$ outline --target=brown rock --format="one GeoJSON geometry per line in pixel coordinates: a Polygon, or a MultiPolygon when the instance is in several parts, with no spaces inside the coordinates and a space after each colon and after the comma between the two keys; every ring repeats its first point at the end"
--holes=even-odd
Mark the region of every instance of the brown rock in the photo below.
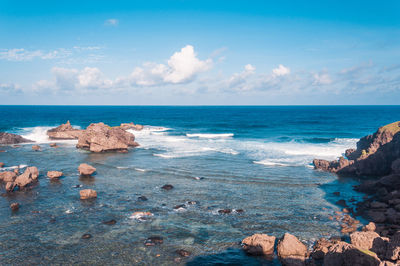
{"type": "Polygon", "coordinates": [[[376,227],[375,223],[371,222],[369,223],[361,229],[365,232],[369,231],[371,232],[375,232],[376,228],[376,227]]]}
{"type": "Polygon", "coordinates": [[[313,248],[311,255],[313,259],[319,260],[323,259],[325,255],[328,251],[331,246],[333,245],[332,242],[324,238],[320,238],[322,239],[317,240],[313,248]]]}
{"type": "Polygon", "coordinates": [[[103,123],[98,123],[96,124],[91,124],[79,137],[78,141],[77,148],[87,149],[93,152],[121,151],[127,151],[129,146],[135,147],[139,145],[135,142],[135,138],[133,134],[124,130],[120,128],[112,128],[107,125],[103,123]]]}
{"type": "Polygon", "coordinates": [[[33,145],[32,148],[32,150],[36,151],[40,151],[41,149],[42,148],[38,145],[33,145]]]}
{"type": "Polygon", "coordinates": [[[80,191],[80,199],[83,200],[95,198],[97,198],[97,192],[95,190],[89,189],[85,189],[80,191]]]}
{"type": "Polygon", "coordinates": [[[15,179],[17,175],[16,174],[16,173],[9,171],[5,171],[7,172],[1,172],[0,175],[0,181],[2,181],[6,183],[9,182],[14,182],[15,179]]]}
{"type": "Polygon", "coordinates": [[[278,256],[280,259],[283,265],[304,265],[307,252],[307,247],[294,236],[286,232],[282,239],[278,241],[277,250],[278,256]]]}
{"type": "Polygon", "coordinates": [[[50,147],[57,148],[58,147],[57,143],[50,143],[49,145],[50,147]]]}
{"type": "Polygon", "coordinates": [[[37,181],[38,175],[39,177],[39,172],[37,168],[35,167],[27,167],[27,168],[24,173],[17,177],[14,182],[14,186],[18,186],[20,189],[25,187],[37,181]]]}
{"type": "Polygon", "coordinates": [[[0,168],[4,167],[5,164],[2,162],[0,162],[0,168]]]}
{"type": "Polygon", "coordinates": [[[357,248],[362,249],[371,250],[373,246],[375,238],[380,238],[380,237],[377,233],[369,231],[365,232],[355,232],[350,235],[351,243],[351,244],[357,248]]]}
{"type": "MultiPolygon", "coordinates": [[[[66,124],[63,124],[55,128],[51,129],[47,131],[47,135],[48,135],[50,139],[66,140],[73,139],[78,139],[82,132],[82,130],[76,129],[74,129],[71,125],[69,121],[68,120],[66,124]]],[[[53,146],[51,147],[55,147],[57,146],[53,146]]]]}
{"type": "Polygon", "coordinates": [[[191,253],[189,251],[182,249],[178,249],[180,250],[176,250],[176,252],[179,256],[183,257],[187,257],[190,256],[191,253]]]}
{"type": "Polygon", "coordinates": [[[10,207],[12,211],[16,211],[19,210],[20,205],[18,204],[20,203],[12,203],[10,206],[10,207]]]}
{"type": "Polygon", "coordinates": [[[48,171],[47,174],[48,177],[52,179],[53,178],[58,178],[64,175],[63,174],[63,173],[59,171],[48,171]]]}
{"type": "Polygon", "coordinates": [[[161,187],[161,188],[165,190],[170,190],[174,188],[173,185],[169,184],[167,184],[161,187]]]}
{"type": "Polygon", "coordinates": [[[274,236],[269,236],[265,234],[254,234],[254,235],[247,237],[242,241],[242,245],[245,252],[252,255],[271,255],[274,253],[274,249],[276,237],[274,236]]]}
{"type": "Polygon", "coordinates": [[[5,144],[5,145],[21,143],[34,142],[34,141],[29,140],[22,137],[18,135],[9,133],[1,132],[0,133],[0,144],[5,144]]]}
{"type": "Polygon", "coordinates": [[[7,182],[5,188],[7,192],[12,192],[15,186],[14,187],[14,182],[7,182]]]}
{"type": "Polygon", "coordinates": [[[88,164],[85,163],[81,164],[80,165],[78,168],[79,174],[84,176],[88,176],[93,174],[96,170],[97,169],[92,166],[88,164]]]}
{"type": "Polygon", "coordinates": [[[136,125],[132,122],[130,123],[121,123],[120,128],[126,130],[130,129],[138,131],[142,130],[144,128],[143,125],[136,124],[136,125]]]}

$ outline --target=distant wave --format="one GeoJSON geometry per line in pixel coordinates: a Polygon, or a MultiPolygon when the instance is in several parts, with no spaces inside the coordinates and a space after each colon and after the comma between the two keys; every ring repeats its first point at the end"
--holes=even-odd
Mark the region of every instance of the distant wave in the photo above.
{"type": "Polygon", "coordinates": [[[262,160],[260,161],[253,161],[253,163],[258,164],[260,164],[268,166],[294,166],[294,165],[283,163],[276,162],[268,160],[262,160]]]}
{"type": "Polygon", "coordinates": [[[208,133],[203,134],[197,133],[199,134],[186,134],[187,137],[196,138],[194,137],[201,138],[206,138],[210,139],[221,138],[230,138],[234,136],[234,134],[232,133],[213,134],[206,134],[208,133]]]}

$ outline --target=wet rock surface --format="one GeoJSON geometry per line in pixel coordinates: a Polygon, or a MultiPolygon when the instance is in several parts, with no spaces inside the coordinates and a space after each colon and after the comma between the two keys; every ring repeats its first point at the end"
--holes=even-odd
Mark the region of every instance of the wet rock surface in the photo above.
{"type": "Polygon", "coordinates": [[[265,234],[255,234],[253,235],[248,237],[242,240],[242,245],[245,252],[251,255],[266,255],[268,256],[273,254],[274,252],[275,243],[276,237],[274,236],[269,236],[265,234]]]}
{"type": "Polygon", "coordinates": [[[83,176],[89,176],[93,174],[94,172],[95,174],[96,168],[88,164],[84,163],[79,165],[78,170],[79,174],[83,176]]]}
{"type": "MultiPolygon", "coordinates": [[[[81,134],[82,134],[82,130],[76,129],[75,129],[71,126],[70,121],[67,121],[66,123],[54,128],[47,131],[47,135],[48,135],[50,139],[57,140],[65,140],[78,139],[81,134]]],[[[52,147],[56,147],[57,145],[51,146],[53,145],[49,145],[52,147]]]]}
{"type": "Polygon", "coordinates": [[[0,144],[7,145],[13,144],[24,143],[34,142],[34,141],[27,139],[26,139],[21,136],[14,134],[10,133],[0,132],[0,144]]]}

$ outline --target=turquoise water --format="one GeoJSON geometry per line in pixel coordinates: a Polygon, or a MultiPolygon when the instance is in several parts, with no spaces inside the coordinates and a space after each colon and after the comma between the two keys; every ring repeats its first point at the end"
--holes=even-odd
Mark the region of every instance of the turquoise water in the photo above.
{"type": "Polygon", "coordinates": [[[334,175],[313,170],[311,164],[313,157],[333,159],[341,155],[346,148],[354,147],[357,139],[376,130],[379,126],[399,120],[400,107],[393,106],[279,107],[188,107],[36,106],[0,106],[0,131],[17,133],[40,143],[42,152],[33,152],[29,143],[17,148],[3,145],[0,160],[8,166],[24,165],[37,166],[40,172],[39,183],[29,191],[2,195],[0,202],[0,260],[2,264],[149,264],[158,265],[186,264],[199,265],[219,263],[232,264],[278,264],[277,260],[268,260],[248,257],[240,251],[239,242],[246,236],[259,232],[280,236],[285,232],[293,233],[309,244],[320,236],[341,234],[339,224],[327,218],[340,208],[334,204],[339,199],[362,198],[351,189],[358,181],[350,178],[338,178],[334,175]],[[45,131],[64,122],[69,119],[74,126],[84,128],[92,122],[104,122],[112,126],[131,121],[145,125],[145,130],[134,133],[141,146],[125,154],[93,154],[75,148],[75,141],[62,141],[57,149],[49,147],[45,131]],[[82,161],[97,167],[97,174],[91,179],[78,177],[77,168],[82,161]],[[96,201],[84,202],[79,200],[79,189],[91,188],[99,192],[96,201]],[[48,170],[62,170],[65,176],[58,181],[51,181],[44,176],[48,170]],[[146,248],[144,241],[153,235],[164,237],[163,244],[146,248]],[[145,221],[131,218],[134,211],[149,211],[154,215],[145,221]],[[176,249],[184,249],[191,252],[191,256],[177,260],[176,249]],[[244,209],[243,213],[219,214],[218,209],[244,209]],[[19,202],[22,209],[12,214],[9,206],[12,202],[19,202]],[[175,188],[166,192],[160,188],[166,184],[172,184],[175,188]],[[111,219],[118,221],[114,226],[101,223],[111,219]],[[89,240],[80,237],[87,233],[93,235],[89,240]],[[333,191],[341,191],[341,197],[334,196],[333,191]],[[142,195],[148,197],[146,202],[137,198],[142,195]],[[176,210],[175,206],[183,204],[183,208],[176,210]],[[194,206],[187,203],[196,200],[194,206]]]}

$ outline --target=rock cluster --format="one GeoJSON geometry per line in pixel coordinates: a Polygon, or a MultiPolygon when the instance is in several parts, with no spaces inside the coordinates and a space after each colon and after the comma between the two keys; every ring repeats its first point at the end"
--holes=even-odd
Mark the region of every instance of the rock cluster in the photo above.
{"type": "Polygon", "coordinates": [[[5,145],[23,143],[34,142],[34,141],[27,139],[26,139],[21,136],[14,134],[10,133],[0,132],[0,144],[4,144],[5,145]]]}
{"type": "Polygon", "coordinates": [[[126,152],[128,149],[128,147],[135,147],[139,145],[135,141],[135,137],[132,133],[128,132],[121,128],[117,127],[110,127],[102,123],[95,123],[88,126],[86,130],[81,133],[78,139],[78,143],[75,147],[89,150],[93,152],[104,152],[115,151],[126,152]]]}
{"type": "Polygon", "coordinates": [[[132,122],[130,123],[121,123],[120,128],[126,130],[130,129],[138,131],[142,130],[145,127],[142,125],[136,124],[136,125],[132,122]]]}
{"type": "Polygon", "coordinates": [[[39,175],[39,170],[35,167],[27,167],[27,168],[23,174],[19,175],[15,172],[11,172],[9,171],[0,173],[0,180],[4,182],[6,184],[5,187],[7,192],[11,192],[12,191],[17,187],[20,189],[27,187],[27,186],[36,182],[39,175]]]}
{"type": "Polygon", "coordinates": [[[54,128],[47,131],[47,134],[51,140],[63,140],[78,139],[82,132],[82,130],[76,129],[75,129],[71,126],[70,121],[67,121],[66,123],[54,128]]]}
{"type": "Polygon", "coordinates": [[[361,138],[357,143],[357,149],[349,149],[344,152],[347,158],[341,157],[336,161],[329,161],[318,159],[314,159],[313,163],[316,169],[319,169],[343,175],[372,176],[382,176],[392,174],[400,174],[400,122],[395,122],[377,129],[379,130],[371,135],[361,138]]]}

